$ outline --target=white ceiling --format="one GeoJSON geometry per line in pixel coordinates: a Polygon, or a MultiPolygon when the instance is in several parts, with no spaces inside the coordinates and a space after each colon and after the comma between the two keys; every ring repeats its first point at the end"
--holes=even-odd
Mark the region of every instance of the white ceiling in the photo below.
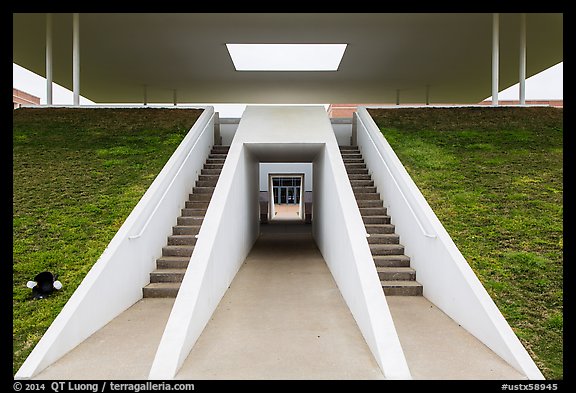
{"type": "MultiPolygon", "coordinates": [[[[143,101],[144,85],[147,85],[148,103],[171,102],[176,88],[178,102],[231,103],[395,103],[398,88],[402,102],[424,102],[426,85],[430,86],[430,103],[477,103],[491,94],[492,13],[432,13],[398,14],[372,13],[246,13],[197,13],[181,14],[131,13],[80,13],[81,94],[96,102],[134,103],[143,101]],[[226,43],[348,43],[338,72],[237,72],[226,49],[226,43]]],[[[527,18],[527,78],[563,60],[563,14],[542,14],[528,13],[527,18]]],[[[13,62],[41,75],[45,75],[45,14],[13,14],[13,62]]],[[[500,14],[500,91],[518,82],[519,27],[520,13],[500,14]]],[[[72,90],[72,14],[53,14],[53,70],[55,82],[72,90]]]]}

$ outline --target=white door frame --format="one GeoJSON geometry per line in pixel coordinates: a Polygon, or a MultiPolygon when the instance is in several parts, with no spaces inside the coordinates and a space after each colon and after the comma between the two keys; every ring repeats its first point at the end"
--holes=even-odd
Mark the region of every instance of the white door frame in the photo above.
{"type": "Polygon", "coordinates": [[[269,202],[268,217],[269,223],[275,215],[274,203],[273,182],[273,178],[290,177],[296,178],[300,178],[301,182],[300,188],[299,209],[299,214],[300,220],[304,221],[304,191],[305,185],[304,181],[305,173],[268,173],[268,188],[269,202]]]}

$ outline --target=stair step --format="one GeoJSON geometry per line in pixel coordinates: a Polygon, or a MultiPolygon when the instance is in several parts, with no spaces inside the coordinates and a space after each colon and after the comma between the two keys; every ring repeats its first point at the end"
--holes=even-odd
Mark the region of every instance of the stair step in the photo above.
{"type": "Polygon", "coordinates": [[[194,245],[167,245],[162,248],[162,255],[165,256],[174,256],[189,257],[191,256],[194,249],[194,245]]]}
{"type": "Polygon", "coordinates": [[[217,157],[211,157],[209,156],[206,161],[205,164],[218,164],[223,165],[225,161],[226,157],[227,156],[217,157]]]}
{"type": "Polygon", "coordinates": [[[353,188],[355,187],[374,186],[374,181],[372,180],[367,179],[363,180],[351,180],[350,182],[353,188]]]}
{"type": "Polygon", "coordinates": [[[181,216],[186,217],[204,217],[207,210],[208,209],[202,208],[185,208],[181,209],[181,216]]]}
{"type": "Polygon", "coordinates": [[[209,155],[208,157],[209,159],[216,158],[220,159],[221,158],[226,158],[228,154],[228,150],[224,151],[225,150],[212,150],[209,155]]]}
{"type": "Polygon", "coordinates": [[[213,145],[212,149],[213,153],[215,151],[221,151],[228,152],[230,146],[224,145],[213,145]]]}
{"type": "Polygon", "coordinates": [[[212,175],[208,174],[200,174],[198,178],[199,181],[217,181],[219,178],[219,174],[212,175]]]}
{"type": "Polygon", "coordinates": [[[198,234],[200,229],[200,225],[180,225],[176,226],[173,226],[172,231],[173,235],[194,235],[198,234]]]}
{"type": "Polygon", "coordinates": [[[368,243],[371,244],[399,244],[399,237],[397,234],[393,233],[388,233],[386,234],[371,234],[368,238],[368,243]]]}
{"type": "Polygon", "coordinates": [[[218,175],[221,173],[221,169],[201,169],[201,175],[218,175]]]}
{"type": "Polygon", "coordinates": [[[365,192],[367,193],[361,192],[354,192],[354,194],[356,198],[356,200],[380,200],[380,195],[379,193],[371,192],[365,192]]]}
{"type": "Polygon", "coordinates": [[[357,204],[359,208],[374,208],[383,207],[383,201],[379,199],[375,200],[377,199],[373,200],[357,200],[357,204]]]}
{"type": "Polygon", "coordinates": [[[222,169],[224,164],[222,163],[213,164],[205,163],[203,167],[205,169],[217,169],[221,170],[222,169]]]}
{"type": "Polygon", "coordinates": [[[386,216],[363,216],[362,219],[365,225],[366,224],[390,224],[390,216],[384,215],[386,216]]]}
{"type": "Polygon", "coordinates": [[[400,244],[369,244],[370,249],[373,256],[378,255],[400,255],[404,254],[404,246],[400,244]]]}
{"type": "Polygon", "coordinates": [[[191,257],[173,256],[163,256],[158,258],[156,262],[158,269],[185,269],[188,265],[191,257]]]}
{"type": "Polygon", "coordinates": [[[368,169],[366,168],[346,168],[348,174],[364,174],[368,175],[368,169]]]}
{"type": "Polygon", "coordinates": [[[143,288],[143,298],[176,298],[177,294],[180,287],[180,283],[151,283],[143,288]]]}
{"type": "Polygon", "coordinates": [[[354,192],[357,193],[377,193],[377,189],[376,186],[352,186],[354,192]]]}
{"type": "Polygon", "coordinates": [[[387,215],[387,208],[383,207],[360,207],[359,209],[362,216],[383,216],[387,215]]]}
{"type": "Polygon", "coordinates": [[[341,151],[346,150],[357,150],[358,148],[358,146],[342,145],[340,146],[339,147],[339,148],[341,151]]]}
{"type": "Polygon", "coordinates": [[[203,194],[197,193],[199,194],[189,194],[189,201],[200,201],[209,202],[211,198],[212,194],[203,194]]]}
{"type": "Polygon", "coordinates": [[[409,267],[377,267],[376,269],[378,273],[379,279],[383,281],[416,281],[416,272],[413,268],[409,267]]]}
{"type": "Polygon", "coordinates": [[[192,226],[201,225],[203,221],[204,217],[197,217],[181,216],[177,218],[177,225],[180,226],[192,226]]]}
{"type": "Polygon", "coordinates": [[[368,173],[362,174],[360,174],[348,173],[348,176],[349,180],[372,180],[371,175],[367,174],[368,173]]]}
{"type": "Polygon", "coordinates": [[[401,255],[377,255],[373,256],[376,267],[410,267],[410,258],[403,254],[401,255]]]}
{"type": "Polygon", "coordinates": [[[185,204],[185,208],[194,209],[207,209],[209,205],[209,201],[186,201],[185,204]]]}
{"type": "Polygon", "coordinates": [[[150,283],[181,283],[183,279],[186,269],[169,268],[171,269],[158,269],[150,273],[150,283]]]}
{"type": "Polygon", "coordinates": [[[415,281],[390,281],[386,280],[381,282],[385,295],[390,296],[421,296],[423,293],[423,288],[421,284],[415,281]]]}
{"type": "Polygon", "coordinates": [[[215,187],[193,187],[193,194],[213,194],[215,187]]]}
{"type": "Polygon", "coordinates": [[[395,231],[395,226],[392,224],[368,224],[366,225],[365,226],[366,232],[370,234],[379,234],[394,233],[395,231]]]}
{"type": "Polygon", "coordinates": [[[168,237],[168,245],[195,245],[197,240],[198,239],[194,236],[196,235],[172,235],[168,237]]]}
{"type": "Polygon", "coordinates": [[[218,180],[216,179],[214,180],[207,180],[205,181],[201,180],[197,180],[195,186],[198,187],[215,187],[217,183],[218,180]]]}
{"type": "Polygon", "coordinates": [[[365,165],[364,161],[358,162],[351,162],[353,163],[347,162],[345,161],[344,163],[346,168],[348,169],[359,168],[366,168],[366,163],[365,165]]]}

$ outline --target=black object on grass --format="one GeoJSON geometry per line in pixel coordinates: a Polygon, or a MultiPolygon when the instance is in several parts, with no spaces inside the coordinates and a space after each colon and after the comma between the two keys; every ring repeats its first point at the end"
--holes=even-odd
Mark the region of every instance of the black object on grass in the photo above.
{"type": "Polygon", "coordinates": [[[41,299],[45,298],[55,290],[58,290],[62,288],[61,282],[57,280],[57,275],[53,275],[51,272],[45,271],[40,273],[35,276],[34,281],[27,281],[27,287],[32,289],[32,295],[34,299],[41,299]]]}

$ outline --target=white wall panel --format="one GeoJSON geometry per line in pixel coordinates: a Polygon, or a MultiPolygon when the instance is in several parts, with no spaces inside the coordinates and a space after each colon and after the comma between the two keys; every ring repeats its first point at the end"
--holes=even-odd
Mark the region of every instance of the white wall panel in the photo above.
{"type": "Polygon", "coordinates": [[[16,374],[14,378],[23,379],[32,377],[54,362],[142,298],[142,288],[149,283],[150,273],[156,266],[155,261],[161,255],[161,251],[187,199],[209,153],[213,143],[214,120],[212,107],[208,107],[203,112],[106,248],[16,374]]]}
{"type": "Polygon", "coordinates": [[[411,265],[417,272],[418,280],[423,286],[423,295],[454,320],[516,369],[531,379],[543,379],[543,376],[459,250],[421,193],[365,108],[358,108],[358,145],[377,188],[391,217],[397,233],[405,247],[405,254],[411,258],[411,265]]]}

